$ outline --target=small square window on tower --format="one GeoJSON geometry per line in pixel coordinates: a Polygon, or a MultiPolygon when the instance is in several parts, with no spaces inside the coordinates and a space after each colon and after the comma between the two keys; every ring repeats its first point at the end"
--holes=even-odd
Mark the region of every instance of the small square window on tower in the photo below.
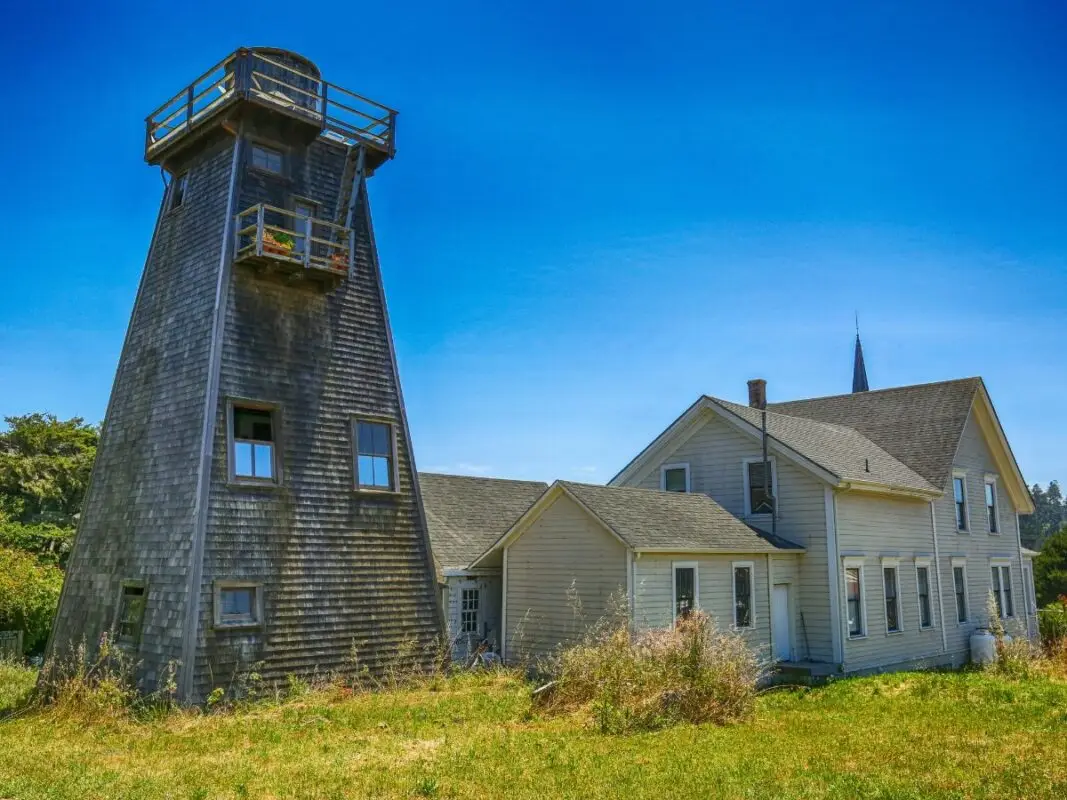
{"type": "Polygon", "coordinates": [[[237,581],[220,581],[215,584],[214,601],[214,626],[230,628],[259,626],[262,619],[262,593],[260,583],[237,581]]]}
{"type": "Polygon", "coordinates": [[[231,457],[231,477],[237,480],[278,483],[278,470],[276,454],[276,411],[270,408],[245,406],[233,404],[230,411],[231,457]]]}
{"type": "Polygon", "coordinates": [[[281,174],[283,170],[283,157],[280,152],[260,145],[253,145],[251,149],[251,163],[253,167],[272,173],[281,174]]]}
{"type": "Polygon", "coordinates": [[[356,473],[356,488],[373,490],[390,491],[395,490],[395,443],[392,424],[384,421],[357,419],[354,424],[355,429],[356,473]]]}
{"type": "Polygon", "coordinates": [[[140,643],[146,604],[146,587],[143,582],[135,581],[125,581],[122,586],[116,626],[117,641],[121,644],[135,646],[140,643]]]}

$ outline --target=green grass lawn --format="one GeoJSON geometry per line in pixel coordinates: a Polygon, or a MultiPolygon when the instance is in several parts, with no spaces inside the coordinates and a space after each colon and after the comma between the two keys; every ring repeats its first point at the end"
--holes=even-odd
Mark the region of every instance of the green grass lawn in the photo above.
{"type": "MultiPolygon", "coordinates": [[[[526,798],[699,798],[712,797],[893,798],[986,797],[1067,798],[1067,683],[1042,680],[1015,682],[975,673],[943,674],[904,673],[838,682],[812,691],[777,690],[761,696],[755,721],[726,728],[685,725],[654,733],[613,737],[596,733],[579,716],[544,718],[530,711],[529,686],[508,676],[456,677],[432,688],[354,695],[333,691],[314,692],[282,703],[263,703],[227,713],[176,712],[144,722],[120,716],[91,721],[46,710],[24,712],[0,723],[0,798],[491,797],[526,798]]],[[[7,669],[0,674],[0,706],[11,706],[33,683],[29,672],[7,669]]]]}

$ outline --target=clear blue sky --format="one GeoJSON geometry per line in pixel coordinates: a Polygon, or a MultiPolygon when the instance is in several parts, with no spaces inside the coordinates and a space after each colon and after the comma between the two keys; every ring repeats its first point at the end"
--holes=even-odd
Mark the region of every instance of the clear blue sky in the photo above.
{"type": "Polygon", "coordinates": [[[329,79],[400,109],[397,158],[371,180],[372,206],[419,467],[516,477],[606,480],[702,392],[743,401],[746,378],[765,376],[773,401],[849,390],[854,309],[859,311],[872,388],[974,375],[984,376],[1028,481],[1067,479],[1067,11],[1060,2],[800,3],[502,3],[279,3],[143,4],[103,11],[92,4],[19,3],[7,10],[0,62],[10,84],[0,138],[3,154],[4,285],[0,300],[0,415],[43,410],[101,419],[161,193],[160,174],[142,162],[143,116],[238,44],[294,48],[316,61],[329,79]]]}

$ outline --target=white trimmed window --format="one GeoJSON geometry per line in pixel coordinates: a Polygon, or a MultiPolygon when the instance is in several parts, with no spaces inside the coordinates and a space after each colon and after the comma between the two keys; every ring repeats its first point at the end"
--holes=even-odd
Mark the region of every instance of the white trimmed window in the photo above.
{"type": "Polygon", "coordinates": [[[851,639],[862,638],[866,635],[865,602],[865,592],[863,576],[863,559],[845,559],[844,563],[845,599],[845,606],[848,635],[851,639]]]}
{"type": "Polygon", "coordinates": [[[745,516],[774,513],[774,499],[777,495],[777,482],[776,463],[774,457],[769,457],[770,475],[768,480],[765,475],[766,462],[760,457],[743,459],[743,468],[745,516]],[[765,483],[769,486],[770,496],[765,489],[765,483]]]}
{"type": "Polygon", "coordinates": [[[886,626],[887,633],[897,633],[903,631],[901,608],[899,573],[899,564],[898,560],[882,559],[883,586],[886,626]]]}
{"type": "Polygon", "coordinates": [[[480,592],[478,588],[463,588],[461,592],[460,627],[460,632],[466,634],[474,634],[478,632],[478,616],[480,601],[480,592]]]}
{"type": "Polygon", "coordinates": [[[968,623],[969,615],[968,610],[969,606],[967,582],[966,561],[961,558],[952,558],[953,585],[958,624],[968,623]]]}
{"type": "Polygon", "coordinates": [[[1037,610],[1036,603],[1036,593],[1033,581],[1033,577],[1032,568],[1030,563],[1024,563],[1022,569],[1024,598],[1028,614],[1035,614],[1037,610]]]}
{"type": "Polygon", "coordinates": [[[277,409],[263,405],[234,403],[230,405],[229,422],[230,451],[231,459],[231,480],[277,483],[279,473],[276,452],[276,423],[277,409]]]}
{"type": "Polygon", "coordinates": [[[1010,565],[1009,561],[992,562],[991,569],[991,587],[996,603],[998,613],[1001,619],[1011,618],[1015,616],[1012,591],[1010,565]]]}
{"type": "Polygon", "coordinates": [[[697,562],[673,562],[672,569],[673,620],[686,617],[699,607],[698,568],[697,562]]]}
{"type": "Polygon", "coordinates": [[[395,466],[395,441],[393,425],[389,422],[370,419],[357,419],[354,423],[354,440],[356,455],[356,484],[359,489],[383,491],[394,491],[396,487],[395,466]]]}
{"type": "Polygon", "coordinates": [[[278,174],[281,174],[283,170],[283,158],[282,153],[276,150],[258,144],[251,147],[251,162],[252,166],[258,169],[278,174]]]}
{"type": "Polygon", "coordinates": [[[752,628],[755,622],[754,599],[754,562],[733,562],[733,587],[734,627],[739,628],[752,628]]]}
{"type": "Polygon", "coordinates": [[[214,623],[216,627],[233,628],[258,626],[262,619],[262,594],[260,584],[246,581],[220,581],[215,584],[214,611],[214,623]]]}
{"type": "Polygon", "coordinates": [[[931,587],[930,562],[926,560],[916,560],[916,582],[920,625],[920,629],[928,629],[934,627],[932,610],[931,587]]]}
{"type": "Polygon", "coordinates": [[[988,532],[992,534],[999,534],[997,490],[996,478],[992,476],[986,476],[984,483],[984,494],[987,518],[988,532]]]}
{"type": "Polygon", "coordinates": [[[666,464],[661,469],[661,490],[670,492],[687,493],[691,491],[690,474],[690,468],[688,463],[666,464]]]}
{"type": "Polygon", "coordinates": [[[962,472],[954,472],[952,482],[957,531],[968,531],[967,497],[966,478],[966,473],[962,472]]]}

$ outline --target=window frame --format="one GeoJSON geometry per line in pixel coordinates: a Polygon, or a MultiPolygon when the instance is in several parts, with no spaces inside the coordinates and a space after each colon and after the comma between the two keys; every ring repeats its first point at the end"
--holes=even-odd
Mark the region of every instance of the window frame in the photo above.
{"type": "Polygon", "coordinates": [[[733,561],[731,565],[731,576],[733,607],[732,622],[732,630],[745,630],[754,629],[756,625],[756,604],[755,569],[753,561],[733,561]],[[747,625],[740,625],[737,621],[738,604],[736,569],[749,569],[749,596],[748,600],[749,612],[749,621],[747,625]]]}
{"type": "Polygon", "coordinates": [[[953,470],[952,475],[953,506],[956,529],[957,533],[970,533],[970,522],[969,503],[967,481],[967,473],[962,470],[953,470]],[[957,501],[955,495],[955,484],[958,479],[961,483],[962,501],[957,501]],[[960,507],[962,505],[963,521],[962,528],[960,522],[960,507]]]}
{"type": "MultiPolygon", "coordinates": [[[[282,486],[284,474],[281,453],[281,432],[282,408],[280,404],[234,397],[226,399],[226,411],[228,466],[228,482],[235,485],[263,487],[282,486]],[[235,412],[238,409],[269,412],[271,417],[272,439],[270,443],[272,451],[272,479],[237,474],[236,451],[237,439],[235,435],[235,412]]],[[[254,441],[243,439],[239,441],[254,441]]]]}
{"type": "Polygon", "coordinates": [[[987,523],[987,530],[990,535],[1000,535],[999,512],[1000,508],[997,481],[996,476],[990,475],[986,475],[983,482],[983,501],[986,507],[987,523]],[[992,502],[992,515],[990,512],[990,506],[986,497],[986,492],[991,490],[992,502]]]}
{"type": "Polygon", "coordinates": [[[188,196],[189,180],[190,171],[187,169],[179,174],[173,176],[166,189],[166,198],[165,202],[166,214],[184,207],[188,196]],[[177,192],[180,187],[180,193],[177,192]],[[178,202],[174,203],[177,198],[178,202]]]}
{"type": "Polygon", "coordinates": [[[774,513],[780,517],[780,508],[778,502],[778,480],[775,456],[769,454],[767,459],[771,467],[771,475],[770,488],[774,503],[774,512],[766,512],[753,513],[751,506],[751,491],[749,469],[750,463],[762,463],[764,460],[762,456],[746,457],[742,459],[743,487],[744,517],[768,517],[774,513]]]}
{"type": "Polygon", "coordinates": [[[1024,601],[1027,616],[1031,616],[1037,613],[1036,594],[1036,590],[1033,580],[1033,571],[1032,562],[1028,562],[1024,561],[1022,565],[1022,574],[1024,601]]]}
{"type": "Polygon", "coordinates": [[[926,558],[916,558],[915,563],[916,593],[918,612],[919,630],[931,630],[937,627],[934,611],[933,598],[931,560],[926,558]],[[923,625],[923,608],[919,577],[920,570],[926,570],[927,594],[927,601],[930,623],[923,625]]]}
{"type": "Polygon", "coordinates": [[[1017,616],[1013,592],[1011,573],[1011,559],[990,559],[990,589],[996,598],[999,616],[1001,620],[1013,619],[1017,616]],[[994,570],[1000,570],[997,574],[999,586],[994,586],[992,574],[994,570]],[[1012,613],[1005,613],[1005,597],[1012,613]],[[1007,584],[1006,591],[1004,584],[1005,573],[1007,577],[1007,584]]]}
{"type": "Polygon", "coordinates": [[[259,628],[263,625],[263,585],[260,581],[224,579],[215,581],[213,587],[213,625],[215,629],[227,630],[259,628]],[[227,620],[223,619],[222,608],[222,592],[230,590],[244,590],[251,589],[253,593],[252,604],[252,615],[250,619],[227,620]]]}
{"type": "Polygon", "coordinates": [[[970,607],[969,588],[966,558],[953,557],[951,560],[951,565],[953,580],[953,595],[956,612],[957,626],[970,624],[970,607]],[[956,569],[960,569],[962,577],[964,619],[959,619],[959,592],[957,592],[955,580],[956,574],[956,569]]]}
{"type": "Polygon", "coordinates": [[[471,584],[469,585],[460,586],[459,607],[459,633],[462,635],[478,635],[479,631],[479,616],[481,609],[481,591],[479,586],[471,584]],[[464,596],[472,592],[474,596],[474,603],[473,608],[466,608],[467,598],[464,596]],[[466,629],[466,614],[473,614],[472,620],[473,626],[470,630],[466,629]]]}
{"type": "Polygon", "coordinates": [[[282,148],[275,145],[259,141],[249,141],[248,167],[264,174],[286,177],[287,152],[282,148]],[[257,149],[270,154],[274,154],[278,155],[279,167],[277,171],[267,166],[262,166],[256,163],[255,159],[257,149]]]}
{"type": "Polygon", "coordinates": [[[120,583],[118,601],[115,612],[113,628],[116,644],[124,648],[135,649],[139,648],[143,637],[144,619],[146,614],[149,589],[147,582],[139,579],[123,579],[120,583]],[[122,635],[121,629],[127,589],[141,589],[141,607],[140,616],[137,622],[137,633],[134,637],[122,635]]]}
{"type": "Polygon", "coordinates": [[[677,612],[678,599],[677,592],[677,571],[680,569],[693,569],[693,606],[692,611],[696,611],[700,610],[699,572],[699,563],[696,561],[672,561],[671,566],[672,587],[671,598],[672,620],[672,627],[676,624],[678,619],[677,612]]]}
{"type": "Polygon", "coordinates": [[[885,618],[886,635],[896,635],[904,632],[904,626],[901,587],[900,572],[900,561],[896,558],[882,558],[880,564],[882,573],[883,595],[883,611],[885,618]],[[887,590],[886,570],[893,569],[894,589],[894,596],[893,601],[896,607],[897,628],[893,629],[889,628],[889,619],[888,604],[890,600],[887,590]]]}
{"type": "Polygon", "coordinates": [[[667,472],[680,469],[684,470],[685,480],[685,488],[684,493],[691,493],[691,478],[690,465],[688,462],[665,464],[660,467],[660,491],[671,491],[675,493],[683,493],[672,490],[666,489],[666,480],[667,472]]]}
{"type": "Polygon", "coordinates": [[[842,578],[843,584],[842,599],[844,606],[843,621],[846,627],[846,635],[848,640],[853,641],[865,639],[868,634],[868,624],[866,608],[865,581],[865,559],[845,557],[842,563],[842,578]],[[851,632],[848,622],[848,574],[850,570],[858,570],[859,596],[858,600],[859,606],[859,619],[861,631],[857,635],[851,632]]]}
{"type": "Polygon", "coordinates": [[[399,473],[397,453],[397,424],[392,418],[370,415],[353,415],[351,419],[350,430],[351,444],[352,484],[356,492],[390,495],[399,494],[399,473]],[[360,484],[359,463],[360,458],[358,428],[360,422],[371,424],[386,425],[389,429],[390,457],[390,483],[388,487],[381,487],[370,485],[365,486],[360,484]]]}

